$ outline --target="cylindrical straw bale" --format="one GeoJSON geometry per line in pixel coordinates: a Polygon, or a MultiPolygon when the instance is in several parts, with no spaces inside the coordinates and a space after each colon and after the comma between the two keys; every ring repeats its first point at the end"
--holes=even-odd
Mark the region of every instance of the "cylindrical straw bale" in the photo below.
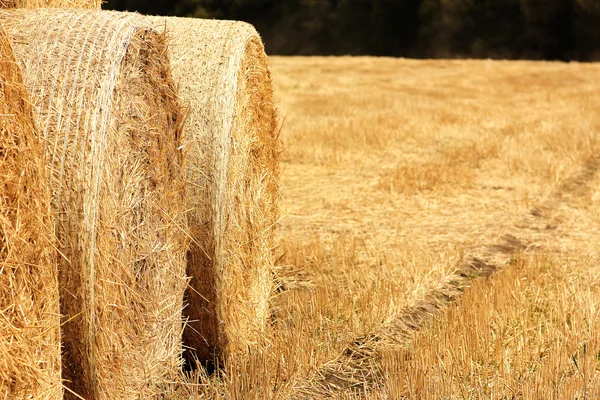
{"type": "Polygon", "coordinates": [[[57,257],[51,221],[49,188],[47,184],[43,148],[35,127],[32,108],[17,64],[4,30],[0,29],[0,273],[0,399],[62,399],[60,336],[59,292],[57,277],[57,257]]]}
{"type": "Polygon", "coordinates": [[[273,231],[277,216],[279,152],[276,108],[273,102],[273,92],[268,60],[258,33],[251,25],[239,22],[157,17],[151,17],[155,26],[167,30],[170,40],[170,51],[174,78],[179,85],[181,100],[189,109],[189,118],[184,128],[183,139],[188,152],[187,163],[189,223],[195,241],[188,255],[188,274],[191,278],[184,315],[189,319],[184,334],[184,344],[193,350],[187,352],[188,357],[210,362],[216,356],[224,360],[232,356],[243,356],[264,339],[269,313],[269,296],[272,290],[273,244],[273,231]]]}
{"type": "Polygon", "coordinates": [[[101,9],[102,0],[0,0],[0,8],[70,8],[93,9],[101,9]]]}
{"type": "Polygon", "coordinates": [[[34,102],[45,148],[58,247],[63,256],[59,264],[59,281],[63,316],[63,374],[68,388],[87,399],[148,399],[161,392],[161,387],[179,373],[181,362],[182,307],[185,287],[186,250],[188,246],[183,185],[181,137],[182,113],[170,74],[165,37],[156,33],[136,14],[95,11],[39,10],[0,10],[0,24],[5,26],[34,102]]]}

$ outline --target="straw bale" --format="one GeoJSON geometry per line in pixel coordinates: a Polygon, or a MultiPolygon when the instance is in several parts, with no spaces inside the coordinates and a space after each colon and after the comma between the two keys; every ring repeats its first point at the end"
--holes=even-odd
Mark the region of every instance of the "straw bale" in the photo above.
{"type": "Polygon", "coordinates": [[[70,8],[93,9],[101,9],[102,0],[0,0],[0,8],[70,8]]]}
{"type": "Polygon", "coordinates": [[[189,117],[183,132],[183,139],[189,152],[186,164],[190,213],[189,224],[196,242],[188,255],[188,274],[191,280],[184,312],[188,320],[183,339],[185,345],[196,350],[185,353],[188,359],[196,357],[201,361],[210,361],[217,357],[226,358],[245,354],[265,337],[269,308],[269,296],[272,290],[273,244],[273,229],[277,216],[279,153],[277,123],[269,66],[260,37],[252,26],[239,22],[157,17],[151,17],[156,27],[166,29],[171,40],[170,50],[174,76],[184,105],[189,107],[189,117]]]}
{"type": "Polygon", "coordinates": [[[61,372],[59,294],[57,276],[57,257],[52,231],[49,190],[47,184],[42,144],[37,134],[32,110],[20,71],[4,31],[0,27],[0,179],[2,183],[0,187],[0,399],[62,399],[61,372]]]}
{"type": "Polygon", "coordinates": [[[35,104],[47,158],[58,248],[65,257],[59,262],[61,309],[65,319],[63,329],[63,373],[67,387],[87,399],[144,399],[153,397],[180,372],[183,294],[187,283],[185,276],[187,241],[181,147],[181,110],[170,75],[165,36],[157,34],[136,14],[97,11],[40,9],[0,11],[0,23],[5,26],[35,104]]]}

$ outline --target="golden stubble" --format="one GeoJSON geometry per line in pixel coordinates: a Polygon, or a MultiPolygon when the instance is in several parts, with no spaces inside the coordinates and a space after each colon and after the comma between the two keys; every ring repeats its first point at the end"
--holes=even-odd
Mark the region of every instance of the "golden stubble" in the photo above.
{"type": "MultiPolygon", "coordinates": [[[[280,258],[275,271],[277,290],[271,300],[273,335],[267,351],[252,356],[234,370],[226,369],[218,376],[194,376],[200,386],[189,386],[185,393],[214,398],[400,398],[410,396],[409,379],[421,379],[397,366],[400,353],[430,339],[430,362],[421,368],[438,369],[435,348],[438,337],[453,335],[442,322],[435,338],[428,327],[448,319],[444,311],[474,284],[482,292],[496,293],[495,280],[477,280],[493,271],[504,271],[498,279],[514,282],[543,268],[566,279],[571,275],[563,265],[579,265],[582,272],[597,256],[599,187],[597,168],[600,93],[597,78],[600,67],[591,64],[485,61],[423,61],[377,58],[272,57],[271,64],[277,102],[281,109],[283,129],[281,220],[278,229],[280,258]],[[414,332],[424,330],[422,340],[414,332]]],[[[456,362],[457,374],[473,374],[472,382],[463,376],[462,385],[499,381],[492,372],[467,368],[467,361],[456,362]]],[[[550,300],[559,296],[561,285],[552,292],[537,298],[556,314],[579,305],[573,297],[564,297],[562,309],[550,300]]],[[[558,331],[544,331],[534,338],[524,329],[519,339],[531,345],[531,355],[540,341],[552,341],[558,331]]],[[[536,390],[550,390],[545,376],[560,373],[550,369],[536,381],[536,390]]],[[[519,308],[504,308],[507,320],[519,319],[519,308]]],[[[498,356],[509,363],[511,345],[508,340],[498,356]]],[[[506,388],[518,386],[518,367],[512,381],[503,381],[506,388]]],[[[505,289],[498,296],[510,304],[510,289],[505,289]]],[[[494,302],[486,301],[481,307],[494,314],[494,302]]],[[[571,334],[571,342],[583,345],[583,336],[571,334]]],[[[579,288],[597,296],[583,280],[579,288]]],[[[413,398],[429,398],[427,388],[413,398]]],[[[455,382],[446,385],[448,392],[461,386],[455,382]]],[[[475,347],[466,356],[479,357],[475,347]]]]}
{"type": "Polygon", "coordinates": [[[476,281],[458,303],[448,308],[437,320],[415,337],[410,346],[381,352],[383,384],[376,398],[479,398],[498,399],[510,397],[529,399],[554,398],[597,398],[600,394],[600,335],[597,330],[600,323],[600,286],[596,283],[599,275],[597,260],[564,258],[554,255],[537,254],[517,257],[509,268],[491,279],[476,281]]]}

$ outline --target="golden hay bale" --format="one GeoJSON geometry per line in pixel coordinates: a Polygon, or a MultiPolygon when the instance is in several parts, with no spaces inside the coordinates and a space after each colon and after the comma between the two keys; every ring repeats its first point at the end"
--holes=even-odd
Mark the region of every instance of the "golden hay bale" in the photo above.
{"type": "Polygon", "coordinates": [[[5,26],[35,104],[47,158],[58,247],[64,257],[59,264],[61,307],[65,320],[63,331],[63,374],[69,388],[86,398],[127,399],[152,397],[180,371],[183,297],[187,281],[185,277],[187,240],[180,140],[182,115],[170,73],[165,37],[156,33],[137,15],[113,12],[38,9],[0,11],[0,24],[5,26]]]}
{"type": "Polygon", "coordinates": [[[0,399],[62,399],[61,372],[59,294],[57,276],[57,261],[51,221],[49,190],[47,184],[42,145],[37,134],[32,110],[20,71],[4,31],[0,27],[0,182],[0,289],[0,399]]]}
{"type": "Polygon", "coordinates": [[[253,27],[245,23],[181,18],[150,17],[156,27],[166,29],[171,40],[170,49],[174,78],[178,83],[183,104],[189,107],[189,117],[183,132],[183,140],[189,152],[186,164],[190,215],[189,224],[196,242],[188,255],[188,274],[191,278],[184,315],[189,319],[184,334],[184,344],[194,350],[185,355],[209,362],[215,356],[225,359],[232,355],[242,355],[264,338],[269,312],[269,296],[272,290],[273,244],[273,230],[277,216],[279,156],[276,113],[268,61],[260,38],[253,27]]]}
{"type": "Polygon", "coordinates": [[[73,8],[96,9],[101,9],[102,0],[0,0],[0,8],[73,8]]]}

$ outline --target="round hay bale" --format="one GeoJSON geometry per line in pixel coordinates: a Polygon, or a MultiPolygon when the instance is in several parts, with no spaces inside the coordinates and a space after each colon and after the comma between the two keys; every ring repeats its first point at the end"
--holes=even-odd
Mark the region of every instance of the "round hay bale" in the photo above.
{"type": "Polygon", "coordinates": [[[0,399],[62,399],[59,297],[57,274],[57,261],[51,221],[49,190],[47,184],[42,145],[37,134],[31,106],[22,79],[20,70],[4,31],[0,27],[0,182],[0,282],[0,399]]]}
{"type": "Polygon", "coordinates": [[[178,375],[181,365],[181,312],[185,287],[186,250],[189,246],[186,227],[181,142],[182,113],[170,74],[165,37],[156,33],[138,15],[113,12],[38,9],[0,11],[0,24],[5,26],[34,102],[45,148],[58,247],[63,256],[58,265],[63,318],[63,374],[67,387],[85,398],[104,399],[150,398],[162,391],[161,387],[178,375]]]}
{"type": "Polygon", "coordinates": [[[211,363],[215,356],[225,359],[235,355],[243,355],[265,337],[269,311],[269,297],[272,291],[273,243],[273,231],[277,216],[279,154],[278,142],[277,117],[268,62],[261,39],[255,29],[246,23],[182,18],[150,17],[155,26],[166,30],[171,40],[169,48],[174,78],[179,85],[181,100],[189,109],[189,116],[183,131],[183,140],[188,151],[187,162],[189,224],[195,241],[188,255],[188,274],[191,278],[184,315],[189,319],[184,332],[184,345],[190,349],[185,357],[211,363]]]}
{"type": "Polygon", "coordinates": [[[0,8],[69,8],[92,9],[101,9],[102,0],[0,0],[0,8]]]}

